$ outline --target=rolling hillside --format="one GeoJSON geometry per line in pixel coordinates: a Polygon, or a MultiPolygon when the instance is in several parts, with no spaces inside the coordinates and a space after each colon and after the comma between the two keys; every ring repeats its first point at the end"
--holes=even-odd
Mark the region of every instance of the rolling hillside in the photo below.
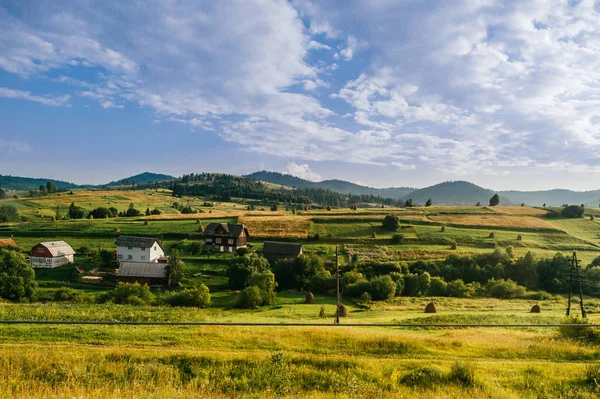
{"type": "MultiPolygon", "coordinates": [[[[496,192],[486,189],[469,182],[463,181],[453,181],[438,184],[411,192],[403,198],[405,200],[412,199],[415,204],[423,205],[430,198],[434,205],[474,205],[479,202],[483,205],[488,205],[490,199],[496,192]]],[[[501,197],[501,204],[506,205],[510,203],[509,199],[501,197]]]]}
{"type": "Polygon", "coordinates": [[[409,193],[415,190],[414,188],[404,187],[395,187],[382,189],[372,188],[341,180],[336,179],[330,180],[326,180],[319,182],[314,182],[306,180],[290,175],[266,171],[259,171],[245,176],[245,177],[276,184],[297,188],[313,188],[328,189],[335,192],[343,194],[368,195],[374,195],[386,198],[400,199],[409,193]]]}
{"type": "Polygon", "coordinates": [[[36,178],[20,177],[5,175],[6,176],[0,175],[0,187],[6,190],[36,190],[42,185],[46,185],[46,183],[50,181],[54,183],[58,189],[70,189],[78,187],[78,186],[72,183],[67,182],[58,180],[43,178],[36,178]]]}
{"type": "Polygon", "coordinates": [[[136,184],[146,184],[150,183],[168,181],[176,179],[174,176],[164,174],[160,174],[148,172],[143,173],[139,174],[108,183],[103,186],[116,186],[123,185],[123,181],[127,180],[130,185],[133,181],[136,184]]]}

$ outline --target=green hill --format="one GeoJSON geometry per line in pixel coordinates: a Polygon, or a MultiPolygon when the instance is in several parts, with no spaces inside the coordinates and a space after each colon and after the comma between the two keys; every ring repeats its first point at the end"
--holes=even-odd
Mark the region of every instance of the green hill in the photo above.
{"type": "Polygon", "coordinates": [[[151,183],[168,181],[177,179],[176,177],[164,174],[160,174],[148,172],[143,173],[139,174],[125,178],[105,184],[104,186],[119,186],[125,184],[122,182],[127,181],[129,185],[133,183],[138,184],[147,184],[151,183]]]}
{"type": "Polygon", "coordinates": [[[6,190],[36,190],[42,185],[46,185],[49,181],[54,183],[58,189],[70,189],[78,187],[77,185],[68,182],[57,180],[45,178],[37,178],[19,177],[7,175],[0,175],[0,187],[6,190]]]}
{"type": "Polygon", "coordinates": [[[383,198],[388,198],[399,199],[403,197],[407,194],[415,190],[414,188],[404,187],[390,188],[380,189],[368,187],[337,179],[330,180],[326,180],[319,182],[313,182],[290,175],[267,171],[258,171],[244,177],[271,183],[297,188],[305,188],[328,189],[335,192],[343,194],[366,195],[372,195],[379,196],[383,198]]]}
{"type": "MultiPolygon", "coordinates": [[[[489,200],[496,192],[486,189],[469,182],[463,181],[449,181],[414,191],[404,197],[403,200],[412,199],[415,204],[424,205],[427,200],[431,199],[434,205],[476,205],[477,201],[484,205],[489,205],[489,200]]],[[[510,200],[501,196],[501,204],[506,205],[510,203],[510,200]]]]}

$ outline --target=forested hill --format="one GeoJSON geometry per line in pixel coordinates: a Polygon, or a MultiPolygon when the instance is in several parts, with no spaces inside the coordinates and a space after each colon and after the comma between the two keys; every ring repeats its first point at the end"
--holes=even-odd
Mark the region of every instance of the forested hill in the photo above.
{"type": "MultiPolygon", "coordinates": [[[[488,205],[490,199],[496,192],[486,189],[469,182],[463,181],[452,181],[445,182],[414,191],[407,195],[404,199],[412,199],[415,204],[424,205],[429,198],[434,205],[475,205],[479,202],[482,205],[488,205]]],[[[511,201],[501,196],[501,205],[508,205],[511,201]]]]}
{"type": "Polygon", "coordinates": [[[53,182],[58,189],[70,189],[78,187],[78,186],[72,183],[67,182],[63,181],[44,178],[35,178],[19,177],[4,175],[0,175],[0,188],[7,190],[37,190],[41,185],[45,185],[49,182],[53,182]]]}
{"type": "Polygon", "coordinates": [[[148,172],[143,173],[139,174],[122,179],[105,184],[105,186],[114,186],[138,184],[147,184],[175,180],[176,177],[164,174],[160,174],[148,172]]]}
{"type": "Polygon", "coordinates": [[[545,204],[549,206],[559,206],[563,204],[583,204],[587,206],[598,206],[600,202],[600,190],[596,190],[581,192],[562,189],[555,189],[551,190],[526,192],[518,191],[502,191],[498,194],[505,197],[512,202],[517,204],[524,203],[533,206],[541,206],[545,204]]]}
{"type": "Polygon", "coordinates": [[[290,175],[266,171],[260,171],[244,176],[256,180],[297,188],[310,188],[331,190],[331,191],[342,194],[367,195],[372,195],[387,198],[399,199],[416,189],[405,187],[396,187],[380,189],[368,187],[337,179],[330,180],[326,180],[319,182],[313,182],[290,175]]]}

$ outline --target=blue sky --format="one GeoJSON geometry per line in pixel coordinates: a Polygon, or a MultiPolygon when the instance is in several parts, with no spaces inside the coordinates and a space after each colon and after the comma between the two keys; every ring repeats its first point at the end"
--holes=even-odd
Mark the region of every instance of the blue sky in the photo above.
{"type": "Polygon", "coordinates": [[[58,178],[79,183],[101,183],[146,171],[174,174],[209,171],[242,174],[266,168],[314,180],[338,178],[376,187],[403,186],[421,187],[447,180],[468,180],[489,188],[533,190],[561,187],[580,190],[597,188],[600,169],[600,2],[593,1],[495,1],[347,0],[320,2],[307,0],[141,1],[124,2],[4,0],[0,6],[0,174],[58,178]]]}

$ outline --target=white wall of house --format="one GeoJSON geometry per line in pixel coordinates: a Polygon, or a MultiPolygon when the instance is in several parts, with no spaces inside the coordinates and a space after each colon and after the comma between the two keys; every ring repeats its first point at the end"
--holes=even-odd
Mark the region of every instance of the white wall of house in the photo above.
{"type": "Polygon", "coordinates": [[[50,257],[30,257],[30,263],[33,268],[53,268],[61,266],[70,263],[74,263],[74,255],[62,255],[64,256],[50,257]]]}
{"type": "Polygon", "coordinates": [[[157,262],[159,257],[164,256],[164,252],[160,246],[155,242],[152,247],[147,248],[135,247],[131,247],[117,246],[117,261],[120,262],[126,261],[141,262],[157,262]]]}

